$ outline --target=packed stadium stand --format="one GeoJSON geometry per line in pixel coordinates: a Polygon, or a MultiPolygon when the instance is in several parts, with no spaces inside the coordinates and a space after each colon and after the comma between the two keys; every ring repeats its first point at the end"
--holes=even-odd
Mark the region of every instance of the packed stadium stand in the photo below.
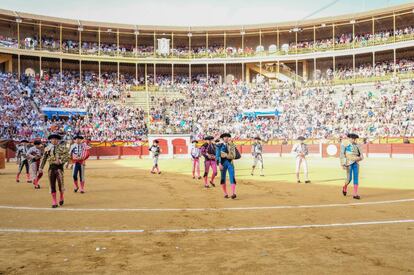
{"type": "Polygon", "coordinates": [[[0,10],[0,115],[0,135],[1,139],[46,138],[50,132],[62,131],[69,136],[80,132],[93,141],[125,141],[146,140],[149,134],[188,134],[198,139],[228,131],[241,140],[260,136],[266,140],[289,140],[301,136],[312,139],[338,139],[349,131],[359,134],[368,143],[383,137],[414,137],[414,4],[407,4],[389,8],[356,14],[302,21],[299,25],[294,22],[241,26],[191,27],[138,26],[73,20],[0,10]]]}

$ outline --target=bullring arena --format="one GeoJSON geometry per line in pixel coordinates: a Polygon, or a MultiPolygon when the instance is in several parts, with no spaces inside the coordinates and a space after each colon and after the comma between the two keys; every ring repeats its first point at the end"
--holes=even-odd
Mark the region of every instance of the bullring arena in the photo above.
{"type": "Polygon", "coordinates": [[[397,5],[365,3],[373,9],[319,17],[320,12],[337,7],[337,0],[325,5],[315,1],[318,10],[302,19],[275,23],[184,26],[117,23],[56,17],[0,8],[0,274],[376,274],[414,274],[414,3],[400,0],[397,5]]]}
{"type": "Polygon", "coordinates": [[[49,208],[46,181],[41,181],[42,189],[33,192],[31,184],[14,182],[15,164],[10,162],[2,173],[2,187],[0,193],[1,235],[1,273],[15,273],[60,272],[65,269],[70,273],[83,273],[92,270],[97,273],[129,272],[148,273],[193,273],[195,269],[201,273],[228,273],[243,269],[245,274],[262,273],[295,273],[306,268],[312,273],[325,273],[328,268],[340,273],[365,271],[369,273],[412,273],[413,239],[414,183],[411,176],[412,159],[386,159],[369,158],[364,168],[364,183],[363,200],[357,202],[340,194],[340,187],[343,181],[337,159],[312,157],[312,185],[295,184],[293,171],[289,171],[294,159],[287,157],[266,157],[267,166],[265,178],[249,176],[250,160],[241,159],[238,168],[239,198],[231,201],[223,199],[219,188],[204,189],[200,180],[193,180],[189,172],[190,163],[189,159],[160,160],[165,169],[161,175],[149,174],[150,159],[125,156],[121,159],[102,159],[88,161],[88,185],[86,194],[72,194],[70,173],[66,172],[65,179],[68,190],[65,205],[57,210],[49,208]],[[390,168],[390,174],[385,178],[376,172],[378,167],[390,168]]]}

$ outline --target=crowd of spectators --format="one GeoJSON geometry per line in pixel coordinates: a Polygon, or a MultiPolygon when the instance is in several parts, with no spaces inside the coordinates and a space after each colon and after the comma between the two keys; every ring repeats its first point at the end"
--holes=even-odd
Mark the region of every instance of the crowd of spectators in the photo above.
{"type": "MultiPolygon", "coordinates": [[[[15,74],[0,73],[0,138],[45,138],[50,132],[59,131],[74,133],[80,132],[90,139],[104,141],[145,139],[148,134],[191,134],[195,138],[202,138],[207,135],[217,135],[223,132],[231,132],[237,138],[252,138],[259,135],[264,139],[290,139],[300,136],[317,139],[338,138],[348,132],[354,132],[363,137],[398,136],[414,135],[414,86],[412,82],[403,84],[399,82],[383,84],[379,82],[370,85],[368,89],[360,90],[350,84],[341,88],[328,85],[306,86],[301,87],[287,83],[275,86],[268,82],[247,83],[237,80],[230,81],[224,80],[218,75],[193,75],[191,82],[187,75],[176,75],[173,83],[170,75],[157,75],[156,80],[150,75],[149,80],[155,83],[163,93],[153,94],[149,97],[150,107],[148,111],[127,103],[127,98],[130,94],[131,84],[126,80],[132,77],[122,75],[119,82],[115,73],[103,73],[100,82],[96,73],[87,71],[82,73],[82,78],[77,72],[65,71],[61,74],[50,69],[39,76],[22,75],[20,81],[15,74]],[[44,107],[65,108],[81,110],[85,115],[75,113],[64,116],[58,113],[45,117],[43,110],[44,107]]],[[[387,70],[393,70],[389,63],[385,62],[373,67],[358,67],[358,72],[380,74],[387,70]]],[[[397,69],[412,71],[414,62],[408,60],[399,60],[397,69]]],[[[339,71],[346,71],[340,67],[339,71]]]]}
{"type": "MultiPolygon", "coordinates": [[[[194,57],[212,57],[252,56],[258,54],[263,54],[264,48],[260,45],[245,47],[234,45],[226,45],[218,43],[212,43],[208,46],[195,44],[190,48],[188,44],[184,45],[177,44],[169,50],[168,54],[162,54],[157,52],[153,44],[140,44],[136,46],[134,42],[125,43],[121,41],[119,47],[116,42],[109,43],[101,40],[100,47],[98,41],[89,41],[85,37],[80,46],[78,39],[63,39],[61,46],[59,38],[44,35],[40,40],[37,34],[21,39],[21,47],[28,49],[40,49],[40,45],[43,50],[58,51],[62,48],[63,52],[77,53],[81,50],[82,54],[98,55],[99,51],[101,55],[118,55],[143,57],[155,55],[159,57],[166,56],[183,57],[188,58],[190,55],[194,57]]],[[[327,35],[327,37],[314,39],[312,38],[301,40],[300,33],[298,42],[292,41],[286,43],[282,43],[281,47],[275,51],[269,51],[269,53],[276,53],[279,51],[283,53],[293,53],[302,50],[323,50],[330,49],[334,46],[340,48],[361,47],[378,44],[387,43],[395,37],[399,40],[404,37],[414,35],[414,26],[407,26],[394,30],[379,30],[374,33],[369,32],[363,33],[345,33],[336,34],[335,37],[327,35]]],[[[16,38],[4,36],[0,36],[0,46],[5,47],[17,47],[18,42],[16,38]]]]}
{"type": "Polygon", "coordinates": [[[75,73],[65,71],[63,80],[60,79],[60,74],[46,73],[41,77],[32,77],[24,75],[20,81],[14,74],[0,74],[0,114],[2,118],[0,122],[0,137],[4,139],[15,138],[19,139],[24,138],[32,139],[37,138],[45,138],[49,133],[58,131],[75,134],[81,132],[90,139],[102,141],[125,140],[137,140],[147,135],[147,128],[144,109],[125,105],[125,86],[121,84],[116,84],[109,78],[98,84],[94,75],[90,73],[85,73],[81,81],[75,73]],[[41,108],[45,107],[66,108],[73,110],[72,114],[65,116],[61,115],[57,112],[49,117],[45,117],[41,108]],[[74,109],[84,111],[87,115],[79,115],[74,109]]]}
{"type": "Polygon", "coordinates": [[[353,86],[346,86],[340,91],[331,87],[295,88],[288,85],[284,88],[274,89],[268,84],[258,84],[254,86],[239,83],[212,85],[188,84],[177,85],[176,89],[182,95],[176,98],[166,97],[152,98],[149,129],[150,133],[183,133],[192,134],[194,138],[202,138],[207,135],[217,135],[223,132],[230,132],[237,138],[252,138],[256,136],[260,136],[265,139],[293,139],[299,136],[318,139],[339,138],[349,132],[355,132],[362,137],[371,138],[383,136],[414,136],[414,85],[410,84],[402,84],[372,85],[372,90],[359,92],[353,86]],[[261,110],[273,110],[275,115],[257,116],[246,115],[254,109],[259,114],[261,110]]]}

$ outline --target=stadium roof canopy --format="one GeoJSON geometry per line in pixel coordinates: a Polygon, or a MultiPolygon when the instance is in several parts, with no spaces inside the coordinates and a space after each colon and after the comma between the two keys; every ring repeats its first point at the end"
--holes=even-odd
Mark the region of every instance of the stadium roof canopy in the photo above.
{"type": "Polygon", "coordinates": [[[365,17],[405,9],[413,6],[414,0],[295,0],[291,1],[281,0],[257,0],[253,1],[241,0],[207,0],[203,1],[189,0],[119,0],[115,1],[99,0],[2,0],[0,4],[0,13],[3,14],[36,20],[55,21],[66,24],[80,24],[88,26],[138,29],[143,30],[152,30],[197,31],[269,28],[276,26],[281,27],[344,20],[351,18],[365,17]]]}

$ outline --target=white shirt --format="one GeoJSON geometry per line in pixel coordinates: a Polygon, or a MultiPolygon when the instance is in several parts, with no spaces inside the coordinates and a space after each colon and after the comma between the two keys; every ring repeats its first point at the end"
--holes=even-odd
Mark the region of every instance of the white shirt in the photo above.
{"type": "Polygon", "coordinates": [[[294,145],[292,149],[292,153],[296,154],[296,157],[302,157],[302,153],[304,156],[308,155],[308,149],[306,144],[298,143],[294,145]]]}

